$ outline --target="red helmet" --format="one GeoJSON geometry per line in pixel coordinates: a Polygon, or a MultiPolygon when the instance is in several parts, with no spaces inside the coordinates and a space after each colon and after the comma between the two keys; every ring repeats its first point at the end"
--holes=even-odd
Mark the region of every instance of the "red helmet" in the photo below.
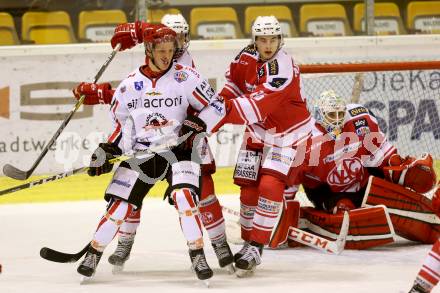
{"type": "Polygon", "coordinates": [[[143,39],[144,43],[156,44],[169,41],[176,41],[176,36],[177,38],[176,32],[174,31],[170,28],[162,24],[156,24],[148,27],[143,31],[143,39]]]}

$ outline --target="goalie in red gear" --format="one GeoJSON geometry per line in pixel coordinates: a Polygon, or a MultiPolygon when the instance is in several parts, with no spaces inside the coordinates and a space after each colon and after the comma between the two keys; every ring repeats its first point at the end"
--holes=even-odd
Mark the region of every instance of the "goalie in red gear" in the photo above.
{"type": "MultiPolygon", "coordinates": [[[[331,90],[323,93],[314,108],[314,113],[316,120],[312,138],[312,146],[307,165],[301,172],[296,183],[302,185],[309,200],[314,204],[314,208],[302,208],[301,212],[302,220],[315,228],[314,232],[321,233],[323,229],[336,235],[338,231],[330,231],[332,226],[340,225],[341,217],[331,219],[343,211],[361,208],[363,201],[369,206],[385,205],[381,212],[374,208],[375,214],[364,211],[356,212],[356,222],[352,217],[354,213],[350,212],[350,226],[346,247],[361,249],[383,244],[393,241],[394,228],[399,235],[424,243],[431,243],[438,233],[436,224],[430,225],[419,231],[414,231],[411,217],[405,219],[395,214],[397,209],[404,209],[396,200],[393,204],[383,198],[397,199],[401,194],[394,191],[402,188],[412,195],[404,197],[415,203],[425,202],[417,192],[425,192],[432,189],[435,181],[435,173],[432,166],[432,159],[428,154],[419,159],[408,158],[401,161],[395,148],[388,141],[378,126],[378,122],[368,109],[358,104],[346,104],[344,100],[331,90]],[[366,195],[369,175],[385,178],[407,188],[397,185],[384,191],[379,199],[366,195]],[[364,240],[360,241],[351,240],[352,235],[364,235],[364,240]],[[375,199],[375,203],[369,203],[365,198],[375,199]],[[375,221],[368,221],[374,217],[375,221]],[[374,226],[380,227],[374,230],[374,226]],[[413,232],[410,237],[409,231],[413,232]]],[[[275,247],[286,239],[285,229],[274,235],[271,245],[275,247]]],[[[424,205],[426,212],[433,212],[429,205],[424,205]]]]}
{"type": "MultiPolygon", "coordinates": [[[[226,241],[225,222],[222,211],[221,206],[215,193],[214,184],[212,177],[216,170],[216,166],[212,152],[206,138],[197,146],[202,163],[201,166],[202,180],[201,197],[198,205],[201,215],[202,222],[208,234],[221,267],[230,266],[233,260],[231,251],[226,241]]],[[[180,14],[165,14],[161,20],[162,24],[167,26],[173,30],[176,34],[177,44],[177,50],[174,57],[177,64],[194,68],[194,62],[188,51],[189,41],[189,26],[184,17],[180,14]]],[[[155,29],[156,25],[141,22],[137,21],[138,22],[121,24],[116,27],[111,42],[113,49],[119,42],[122,45],[120,50],[124,50],[129,49],[144,42],[144,35],[149,31],[155,29]]],[[[75,99],[79,99],[82,94],[86,96],[84,102],[87,105],[104,104],[110,104],[114,95],[114,91],[109,83],[94,84],[88,83],[81,83],[74,90],[75,99]]],[[[140,208],[123,224],[118,232],[119,238],[118,245],[124,245],[131,250],[136,232],[137,228],[140,223],[140,208]]],[[[108,260],[112,263],[116,263],[116,258],[112,255],[108,260]]],[[[149,58],[147,53],[146,62],[148,65],[149,58]]],[[[193,109],[189,108],[189,113],[194,113],[193,109]]],[[[117,247],[115,251],[121,251],[117,247]]],[[[203,96],[207,93],[201,93],[203,96]]]]}

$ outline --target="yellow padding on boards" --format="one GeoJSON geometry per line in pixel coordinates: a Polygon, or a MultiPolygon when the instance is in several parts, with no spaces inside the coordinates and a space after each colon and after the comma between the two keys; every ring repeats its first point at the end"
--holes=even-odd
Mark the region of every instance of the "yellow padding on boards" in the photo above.
{"type": "MultiPolygon", "coordinates": [[[[15,203],[29,203],[42,202],[65,201],[92,200],[102,199],[106,188],[111,179],[112,174],[107,174],[96,177],[91,177],[86,174],[80,174],[60,180],[6,195],[0,196],[0,204],[15,203]]],[[[217,172],[213,175],[216,194],[239,194],[239,188],[233,184],[232,174],[234,169],[231,167],[226,168],[217,168],[217,172]]],[[[0,177],[0,190],[5,189],[39,179],[48,176],[32,176],[28,181],[20,181],[4,177],[0,177]]],[[[167,182],[158,182],[151,190],[148,196],[161,198],[166,190],[167,182]]]]}

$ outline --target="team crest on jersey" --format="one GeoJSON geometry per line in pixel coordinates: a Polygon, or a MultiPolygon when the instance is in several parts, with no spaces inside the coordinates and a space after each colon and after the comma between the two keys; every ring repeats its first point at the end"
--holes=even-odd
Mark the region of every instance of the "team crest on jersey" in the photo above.
{"type": "Polygon", "coordinates": [[[143,86],[143,81],[135,81],[134,84],[135,89],[138,91],[142,90],[143,86]]]}
{"type": "Polygon", "coordinates": [[[180,83],[186,81],[188,78],[188,74],[186,72],[182,71],[178,71],[174,73],[174,79],[178,82],[180,83]]]}
{"type": "Polygon", "coordinates": [[[344,186],[349,185],[353,183],[360,183],[364,176],[364,169],[361,162],[359,158],[348,158],[340,161],[327,176],[327,181],[330,185],[339,186],[344,186]]]}
{"type": "Polygon", "coordinates": [[[153,114],[149,114],[146,118],[146,123],[144,127],[143,127],[146,131],[151,130],[159,130],[160,132],[160,128],[169,124],[170,121],[167,120],[164,115],[163,115],[159,113],[151,113],[153,114]]]}
{"type": "Polygon", "coordinates": [[[279,71],[279,66],[277,61],[276,59],[268,63],[268,67],[269,75],[278,75],[279,71]]]}
{"type": "Polygon", "coordinates": [[[287,78],[272,78],[274,79],[270,82],[269,83],[272,87],[277,88],[281,87],[287,80],[287,78]]]}
{"type": "Polygon", "coordinates": [[[360,106],[355,108],[354,108],[350,110],[349,111],[350,115],[353,117],[363,114],[368,113],[368,109],[364,107],[360,106]]]}

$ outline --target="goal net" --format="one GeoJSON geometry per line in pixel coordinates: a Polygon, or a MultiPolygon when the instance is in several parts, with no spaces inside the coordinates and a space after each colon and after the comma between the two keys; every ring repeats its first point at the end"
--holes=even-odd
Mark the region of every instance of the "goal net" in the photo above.
{"type": "Polygon", "coordinates": [[[374,113],[378,120],[381,130],[385,133],[392,144],[397,147],[399,154],[417,156],[424,152],[431,153],[438,167],[440,156],[440,61],[425,61],[421,62],[360,63],[356,64],[326,64],[300,65],[304,89],[309,105],[314,103],[319,96],[321,92],[332,89],[341,96],[346,98],[348,103],[359,103],[364,105],[374,113]]]}

